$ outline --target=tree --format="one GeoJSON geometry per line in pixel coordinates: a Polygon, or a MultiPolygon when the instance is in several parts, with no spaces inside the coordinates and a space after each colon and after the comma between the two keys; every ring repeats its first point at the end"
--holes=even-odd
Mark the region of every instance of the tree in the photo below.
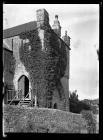
{"type": "Polygon", "coordinates": [[[79,113],[78,106],[77,108],[79,100],[78,99],[77,90],[72,91],[74,92],[70,92],[69,102],[70,108],[70,112],[77,113],[79,113]]]}
{"type": "Polygon", "coordinates": [[[75,90],[71,93],[70,94],[70,98],[68,98],[72,101],[78,101],[78,95],[76,94],[77,92],[77,90],[75,90]]]}
{"type": "Polygon", "coordinates": [[[98,112],[98,109],[99,99],[89,100],[91,99],[86,99],[82,100],[83,103],[89,106],[90,110],[95,114],[99,113],[98,112]]]}
{"type": "MultiPolygon", "coordinates": [[[[77,113],[79,113],[83,110],[90,110],[90,105],[84,102],[79,100],[78,97],[77,90],[72,91],[74,92],[70,92],[69,102],[70,108],[70,112],[77,113]]],[[[86,99],[86,101],[87,101],[87,100],[86,99]]]]}

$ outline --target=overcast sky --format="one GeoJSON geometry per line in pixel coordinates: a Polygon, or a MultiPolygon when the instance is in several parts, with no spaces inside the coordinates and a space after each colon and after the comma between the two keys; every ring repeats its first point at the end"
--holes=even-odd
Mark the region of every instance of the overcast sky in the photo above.
{"type": "Polygon", "coordinates": [[[70,63],[70,90],[72,91],[76,89],[79,96],[79,99],[89,98],[90,99],[98,98],[99,96],[99,63],[98,58],[96,52],[96,48],[100,47],[99,46],[99,5],[97,4],[4,4],[3,7],[4,15],[3,17],[4,29],[12,27],[21,24],[31,21],[36,20],[36,10],[41,8],[45,8],[48,11],[49,15],[50,24],[52,27],[54,19],[54,18],[56,14],[59,16],[59,20],[62,28],[61,31],[61,35],[62,37],[67,29],[68,34],[71,38],[71,42],[70,63]]]}

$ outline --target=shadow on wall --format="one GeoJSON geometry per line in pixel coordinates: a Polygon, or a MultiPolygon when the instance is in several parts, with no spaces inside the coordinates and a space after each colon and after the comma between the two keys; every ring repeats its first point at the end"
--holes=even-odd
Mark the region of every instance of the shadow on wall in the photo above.
{"type": "Polygon", "coordinates": [[[54,103],[54,109],[57,109],[57,103],[54,103]]]}

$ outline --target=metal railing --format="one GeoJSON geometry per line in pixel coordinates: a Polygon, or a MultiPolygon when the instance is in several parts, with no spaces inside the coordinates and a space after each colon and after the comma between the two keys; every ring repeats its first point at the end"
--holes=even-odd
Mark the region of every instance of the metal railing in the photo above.
{"type": "Polygon", "coordinates": [[[28,94],[24,97],[26,98],[21,98],[18,104],[19,106],[22,100],[23,102],[27,97],[29,95],[29,91],[28,94]]]}
{"type": "Polygon", "coordinates": [[[23,91],[21,90],[13,97],[15,98],[12,98],[11,103],[10,101],[9,106],[14,100],[15,99],[17,99],[18,95],[18,93],[21,94],[19,93],[23,91]]]}
{"type": "Polygon", "coordinates": [[[8,102],[9,101],[13,99],[15,95],[15,91],[13,90],[7,90],[7,95],[8,93],[7,98],[8,102]]]}
{"type": "Polygon", "coordinates": [[[16,94],[9,104],[10,105],[14,100],[17,96],[16,94]]]}
{"type": "Polygon", "coordinates": [[[35,107],[33,106],[38,107],[37,99],[36,95],[35,97],[33,96],[29,104],[27,105],[30,107],[35,107]]]}
{"type": "Polygon", "coordinates": [[[33,107],[34,105],[34,97],[33,97],[28,105],[28,107],[33,107]]]}

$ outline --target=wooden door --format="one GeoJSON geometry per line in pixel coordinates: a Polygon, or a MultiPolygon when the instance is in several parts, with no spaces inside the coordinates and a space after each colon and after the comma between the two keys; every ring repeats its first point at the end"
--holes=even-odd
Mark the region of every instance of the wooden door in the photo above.
{"type": "Polygon", "coordinates": [[[25,76],[21,76],[18,81],[18,89],[19,91],[18,96],[20,99],[24,97],[25,87],[25,76]]]}
{"type": "Polygon", "coordinates": [[[29,98],[29,94],[27,97],[27,95],[29,92],[29,81],[27,77],[23,75],[23,76],[20,77],[18,81],[18,85],[19,93],[18,97],[21,99],[22,98],[26,98],[24,97],[29,98]]]}

